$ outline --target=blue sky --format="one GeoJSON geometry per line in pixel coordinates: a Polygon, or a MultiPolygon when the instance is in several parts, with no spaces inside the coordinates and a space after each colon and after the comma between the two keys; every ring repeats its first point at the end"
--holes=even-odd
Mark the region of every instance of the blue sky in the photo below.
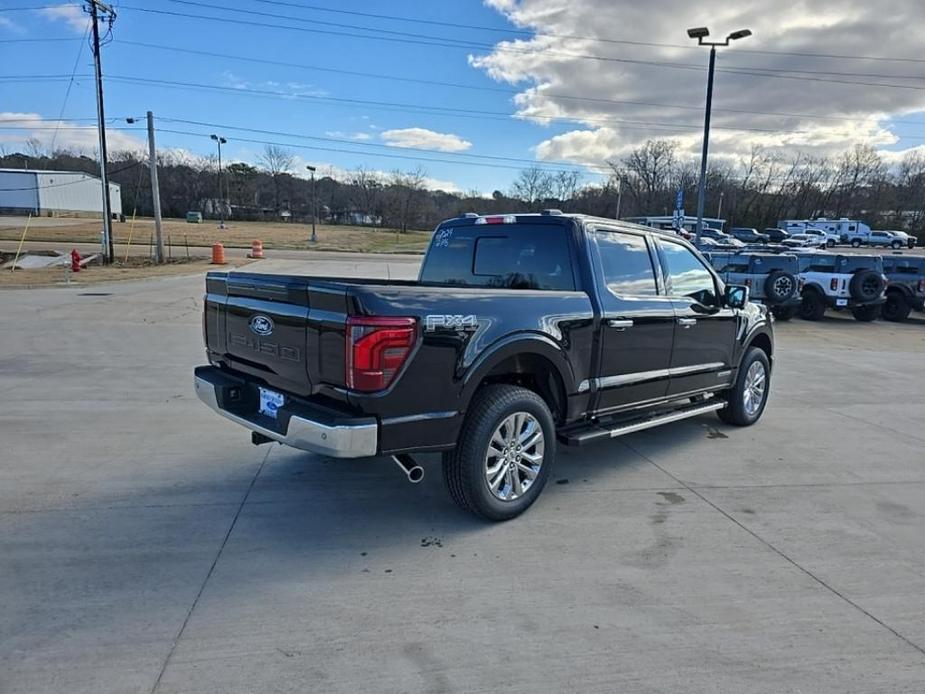
{"type": "MultiPolygon", "coordinates": [[[[518,169],[538,160],[552,170],[562,161],[584,168],[586,181],[600,180],[599,172],[649,138],[671,138],[678,143],[678,156],[692,162],[699,158],[706,52],[686,39],[684,29],[713,17],[713,36],[749,26],[755,35],[719,53],[710,159],[740,166],[756,147],[785,161],[797,156],[834,157],[858,143],[872,144],[890,164],[925,142],[925,78],[917,33],[906,29],[925,21],[925,5],[919,0],[819,0],[771,5],[764,0],[699,0],[659,0],[655,3],[603,0],[403,0],[391,3],[369,0],[118,0],[113,40],[104,49],[107,112],[113,129],[151,109],[159,119],[158,145],[201,156],[213,154],[212,131],[229,139],[224,158],[255,163],[266,139],[282,144],[298,156],[299,172],[308,163],[340,172],[361,166],[378,171],[423,167],[433,186],[485,192],[508,189],[518,169]],[[420,83],[396,78],[467,85],[475,89],[420,83]],[[362,13],[395,15],[420,21],[403,22],[362,13]],[[179,15],[200,15],[238,20],[230,23],[179,15]],[[236,126],[288,134],[246,133],[236,126]],[[260,24],[299,26],[300,32],[260,24]],[[356,75],[348,72],[374,73],[394,79],[356,75]],[[201,85],[181,89],[163,82],[201,85]],[[427,21],[480,28],[438,26],[427,21]]],[[[90,53],[81,42],[86,20],[75,4],[14,12],[49,0],[0,1],[0,77],[58,75],[54,80],[1,81],[0,118],[23,117],[21,129],[0,128],[0,146],[12,152],[31,136],[47,144],[52,136],[36,118],[57,120],[76,58],[78,75],[91,74],[90,53]]],[[[84,130],[59,130],[56,142],[93,153],[94,81],[82,76],[75,81],[61,118],[67,126],[86,125],[84,130]]],[[[141,132],[111,130],[111,149],[141,146],[141,132]]]]}
{"type": "MultiPolygon", "coordinates": [[[[156,116],[228,125],[226,129],[161,121],[158,128],[202,132],[200,137],[160,132],[157,145],[182,148],[201,155],[214,151],[207,134],[217,130],[230,141],[223,153],[226,158],[253,161],[264,145],[242,141],[246,138],[358,151],[354,154],[291,148],[304,160],[343,168],[408,169],[420,164],[431,178],[451,182],[463,190],[507,188],[516,170],[386,158],[375,153],[451,159],[456,158],[365,145],[394,143],[534,160],[533,146],[560,130],[509,118],[479,119],[457,114],[405,112],[372,104],[338,103],[327,98],[433,106],[493,113],[512,113],[511,94],[419,84],[154,49],[130,44],[136,42],[337,69],[498,88],[499,84],[468,64],[469,50],[276,29],[140,12],[135,7],[340,31],[357,31],[342,27],[313,25],[162,1],[118,2],[112,42],[104,48],[104,74],[114,77],[106,82],[107,117],[141,116],[150,108],[156,116]],[[235,131],[230,125],[357,141],[356,146],[235,131]],[[119,76],[241,88],[224,92],[122,82],[119,76]],[[256,96],[244,89],[321,96],[317,99],[256,96]],[[441,138],[416,131],[383,138],[383,133],[419,129],[455,137],[441,138]]],[[[476,2],[403,2],[388,6],[376,1],[339,3],[325,6],[511,29],[502,15],[476,2]]],[[[204,2],[318,20],[493,43],[503,34],[423,25],[226,0],[204,2]]],[[[70,74],[81,42],[74,40],[60,43],[20,43],[3,45],[5,74],[70,74]]],[[[46,118],[58,118],[67,82],[37,82],[5,86],[2,111],[37,113],[46,118]]],[[[0,26],[3,38],[79,38],[83,33],[77,13],[74,21],[30,11],[4,13],[15,25],[0,26]]],[[[75,81],[62,120],[94,117],[93,79],[75,81]]],[[[77,73],[91,75],[91,52],[84,46],[77,73]]],[[[23,0],[2,7],[26,6],[23,0]]]]}

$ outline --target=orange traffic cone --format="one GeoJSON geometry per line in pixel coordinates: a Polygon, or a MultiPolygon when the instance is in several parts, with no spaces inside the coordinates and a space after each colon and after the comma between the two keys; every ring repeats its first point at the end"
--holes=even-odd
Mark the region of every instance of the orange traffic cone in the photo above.
{"type": "Polygon", "coordinates": [[[252,240],[252,250],[249,258],[260,259],[264,258],[263,245],[261,240],[252,240]]]}
{"type": "Polygon", "coordinates": [[[222,243],[215,243],[212,247],[212,257],[211,264],[215,264],[222,265],[226,263],[225,259],[225,255],[224,248],[222,243]]]}

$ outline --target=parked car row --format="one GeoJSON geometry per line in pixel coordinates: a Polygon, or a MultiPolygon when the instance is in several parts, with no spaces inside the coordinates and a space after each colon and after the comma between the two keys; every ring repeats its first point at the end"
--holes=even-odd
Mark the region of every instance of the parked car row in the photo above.
{"type": "Polygon", "coordinates": [[[725,247],[736,247],[740,244],[749,245],[780,244],[794,248],[817,248],[830,249],[838,245],[850,245],[855,248],[866,246],[898,249],[907,248],[914,248],[917,242],[917,238],[901,231],[870,231],[847,233],[841,233],[820,228],[805,227],[791,227],[790,231],[772,226],[759,232],[756,228],[740,227],[732,227],[728,233],[712,228],[705,227],[701,233],[701,240],[710,239],[704,245],[717,245],[725,247]]]}
{"type": "Polygon", "coordinates": [[[925,311],[925,257],[905,256],[848,255],[818,252],[801,254],[746,251],[720,251],[706,250],[704,254],[726,283],[749,286],[752,301],[766,304],[777,319],[785,321],[797,316],[807,320],[821,320],[827,309],[849,310],[857,320],[867,322],[879,317],[893,321],[906,320],[913,310],[925,311]]]}

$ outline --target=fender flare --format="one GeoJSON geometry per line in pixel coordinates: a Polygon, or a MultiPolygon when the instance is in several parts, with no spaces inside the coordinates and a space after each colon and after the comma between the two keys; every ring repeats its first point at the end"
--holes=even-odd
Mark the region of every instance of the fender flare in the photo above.
{"type": "Polygon", "coordinates": [[[563,387],[563,396],[569,396],[569,385],[576,382],[572,365],[566,358],[562,349],[548,336],[537,333],[518,333],[500,339],[485,349],[473,363],[467,367],[459,397],[462,411],[468,410],[468,405],[483,379],[499,364],[509,357],[520,355],[530,355],[542,358],[549,362],[556,372],[563,387]]]}

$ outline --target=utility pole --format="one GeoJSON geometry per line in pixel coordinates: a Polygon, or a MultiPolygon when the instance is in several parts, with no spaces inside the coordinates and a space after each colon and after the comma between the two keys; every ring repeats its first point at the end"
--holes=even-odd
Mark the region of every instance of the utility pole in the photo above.
{"type": "Polygon", "coordinates": [[[312,227],[311,242],[314,243],[317,241],[316,230],[316,219],[317,213],[315,189],[315,175],[316,167],[312,166],[305,166],[310,171],[311,179],[312,216],[312,227]]]}
{"type": "Polygon", "coordinates": [[[87,0],[84,10],[90,14],[92,26],[93,53],[94,58],[98,120],[100,169],[103,198],[103,228],[102,253],[107,264],[111,264],[114,259],[114,250],[113,245],[111,204],[107,165],[108,156],[106,143],[105,122],[99,29],[99,12],[108,15],[107,19],[110,28],[115,19],[116,15],[112,7],[98,0],[87,0]]]}
{"type": "MultiPolygon", "coordinates": [[[[152,111],[147,111],[147,122],[149,153],[149,166],[152,194],[152,201],[155,223],[155,260],[157,264],[163,263],[165,254],[162,232],[162,222],[157,169],[156,151],[154,129],[154,119],[152,111]]],[[[129,124],[134,124],[137,120],[133,117],[128,117],[125,121],[129,124]]]]}
{"type": "Polygon", "coordinates": [[[227,143],[226,139],[215,134],[211,134],[210,138],[217,143],[218,151],[218,178],[220,223],[219,228],[224,230],[224,213],[223,182],[221,145],[227,143]]]}
{"type": "Polygon", "coordinates": [[[617,197],[615,215],[615,219],[619,220],[620,218],[622,202],[622,180],[619,176],[617,179],[617,197]]]}
{"type": "Polygon", "coordinates": [[[154,120],[153,112],[147,110],[147,122],[149,153],[149,164],[155,226],[156,252],[156,261],[159,265],[164,262],[165,252],[162,231],[162,223],[157,166],[155,139],[154,120]]]}

